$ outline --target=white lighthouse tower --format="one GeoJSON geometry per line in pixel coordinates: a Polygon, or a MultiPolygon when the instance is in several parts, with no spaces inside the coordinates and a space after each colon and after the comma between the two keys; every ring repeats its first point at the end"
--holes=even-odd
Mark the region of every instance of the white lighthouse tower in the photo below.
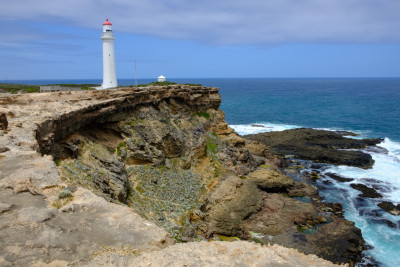
{"type": "Polygon", "coordinates": [[[107,18],[103,25],[103,32],[101,36],[103,43],[103,81],[102,85],[100,89],[114,88],[118,86],[117,82],[116,73],[115,60],[114,47],[114,43],[115,37],[112,31],[112,25],[107,18]]]}

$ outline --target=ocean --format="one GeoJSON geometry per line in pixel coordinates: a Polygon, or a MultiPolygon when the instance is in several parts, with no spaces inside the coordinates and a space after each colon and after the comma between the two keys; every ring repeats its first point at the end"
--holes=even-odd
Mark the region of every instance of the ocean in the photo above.
{"type": "MultiPolygon", "coordinates": [[[[219,87],[222,98],[221,109],[226,113],[226,120],[231,127],[240,134],[248,134],[305,127],[330,130],[343,130],[358,133],[363,138],[381,138],[385,140],[379,145],[387,151],[364,151],[371,154],[375,162],[373,168],[366,170],[354,167],[327,165],[321,170],[322,177],[316,184],[326,201],[342,203],[345,211],[345,217],[353,222],[361,229],[364,238],[371,249],[365,251],[364,264],[384,266],[400,266],[400,216],[394,216],[380,209],[377,204],[383,200],[392,202],[396,205],[400,203],[400,78],[225,78],[195,79],[169,79],[170,81],[182,83],[198,83],[208,86],[219,87]],[[384,196],[382,200],[370,199],[362,201],[358,198],[359,192],[349,186],[350,183],[338,183],[323,174],[332,172],[341,176],[355,179],[352,183],[362,183],[375,188],[384,196]],[[259,124],[265,127],[253,127],[252,124],[259,124]]],[[[101,84],[101,80],[37,80],[35,81],[9,81],[9,82],[29,84],[87,83],[101,84]]],[[[133,79],[118,80],[119,85],[134,85],[133,79]]],[[[138,84],[156,81],[149,79],[139,79],[138,84]]]]}

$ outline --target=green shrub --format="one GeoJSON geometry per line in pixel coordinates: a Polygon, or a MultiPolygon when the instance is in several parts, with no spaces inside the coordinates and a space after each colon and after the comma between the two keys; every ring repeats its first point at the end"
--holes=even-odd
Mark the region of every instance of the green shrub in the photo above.
{"type": "Polygon", "coordinates": [[[198,117],[203,117],[207,119],[211,118],[210,117],[210,114],[209,114],[205,112],[198,112],[194,115],[200,116],[198,117]]]}

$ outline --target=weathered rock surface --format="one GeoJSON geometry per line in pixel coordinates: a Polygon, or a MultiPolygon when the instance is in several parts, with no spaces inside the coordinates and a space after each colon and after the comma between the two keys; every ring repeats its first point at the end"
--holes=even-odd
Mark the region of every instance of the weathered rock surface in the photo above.
{"type": "Polygon", "coordinates": [[[262,207],[261,198],[255,185],[248,181],[233,176],[229,176],[217,186],[210,196],[207,203],[202,207],[202,211],[207,213],[205,220],[207,228],[207,235],[215,234],[215,233],[233,236],[243,236],[243,231],[242,220],[254,213],[262,207]]]}
{"type": "Polygon", "coordinates": [[[303,129],[295,129],[278,132],[271,132],[245,136],[245,138],[261,142],[268,147],[274,152],[285,155],[293,155],[298,158],[310,160],[317,162],[325,163],[340,164],[365,168],[370,168],[373,163],[372,157],[368,154],[358,151],[338,150],[341,149],[360,149],[380,143],[383,139],[357,139],[345,138],[342,134],[330,131],[318,130],[302,128],[303,129]]]}
{"type": "Polygon", "coordinates": [[[280,194],[264,194],[264,204],[262,210],[250,216],[244,223],[245,229],[266,243],[278,244],[287,247],[297,248],[301,253],[313,254],[336,263],[355,263],[361,260],[360,253],[363,249],[364,240],[362,239],[361,232],[354,224],[329,212],[325,212],[319,207],[310,203],[305,203],[295,199],[286,197],[280,194]]]}
{"type": "Polygon", "coordinates": [[[292,250],[276,245],[266,247],[258,244],[241,241],[233,242],[196,242],[185,244],[176,244],[160,251],[149,252],[138,256],[126,256],[120,255],[116,252],[108,253],[97,257],[85,267],[104,266],[165,266],[255,266],[297,266],[315,266],[328,267],[336,265],[311,255],[305,255],[294,250],[292,250]]]}
{"type": "Polygon", "coordinates": [[[0,215],[0,247],[1,255],[5,261],[2,266],[29,266],[38,265],[55,261],[63,261],[65,266],[78,265],[90,261],[95,253],[104,249],[120,249],[123,245],[139,251],[151,249],[159,249],[168,239],[167,233],[152,223],[146,221],[126,207],[107,202],[87,190],[80,188],[74,193],[74,198],[59,210],[48,206],[49,202],[45,200],[43,196],[33,195],[29,193],[13,194],[11,190],[0,190],[0,201],[6,201],[14,207],[12,209],[0,215]]]}
{"type": "Polygon", "coordinates": [[[249,181],[255,184],[260,188],[268,192],[283,192],[283,193],[287,192],[287,188],[293,185],[294,183],[293,179],[285,175],[277,170],[273,170],[265,168],[260,168],[255,171],[249,174],[248,177],[249,181]]]}

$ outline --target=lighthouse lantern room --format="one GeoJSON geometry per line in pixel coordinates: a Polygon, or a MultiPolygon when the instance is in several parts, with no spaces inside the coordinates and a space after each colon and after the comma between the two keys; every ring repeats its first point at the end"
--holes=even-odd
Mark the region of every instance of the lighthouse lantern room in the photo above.
{"type": "Polygon", "coordinates": [[[103,25],[103,32],[101,36],[103,43],[103,81],[102,85],[100,89],[114,88],[118,86],[117,82],[116,73],[115,60],[114,47],[114,43],[115,37],[112,30],[112,25],[107,18],[103,25]]]}

